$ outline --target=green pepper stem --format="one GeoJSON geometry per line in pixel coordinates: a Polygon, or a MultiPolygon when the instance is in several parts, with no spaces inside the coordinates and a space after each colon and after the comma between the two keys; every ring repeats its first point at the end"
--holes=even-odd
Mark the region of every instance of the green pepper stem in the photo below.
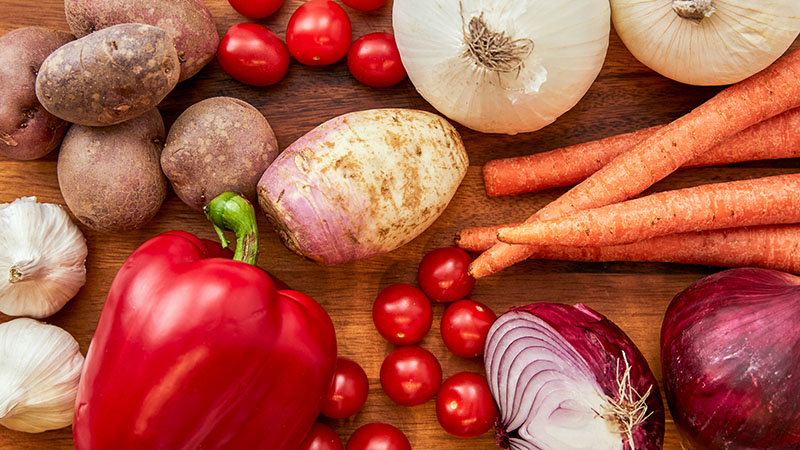
{"type": "Polygon", "coordinates": [[[212,200],[204,209],[206,216],[212,223],[220,239],[223,248],[227,247],[229,243],[224,234],[225,230],[233,231],[236,235],[236,247],[233,259],[245,262],[252,265],[256,264],[258,248],[257,225],[255,211],[251,203],[245,198],[232,192],[224,192],[212,200]]]}

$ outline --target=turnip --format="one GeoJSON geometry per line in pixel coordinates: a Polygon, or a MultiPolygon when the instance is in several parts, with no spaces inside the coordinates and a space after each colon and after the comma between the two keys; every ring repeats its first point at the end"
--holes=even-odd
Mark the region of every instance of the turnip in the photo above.
{"type": "Polygon", "coordinates": [[[467,171],[468,158],[460,137],[455,128],[440,116],[422,111],[398,109],[377,109],[346,114],[327,121],[293,143],[280,155],[264,173],[257,187],[260,206],[280,234],[285,245],[297,253],[321,264],[338,264],[371,257],[396,249],[418,236],[436,220],[451,200],[467,171]]]}

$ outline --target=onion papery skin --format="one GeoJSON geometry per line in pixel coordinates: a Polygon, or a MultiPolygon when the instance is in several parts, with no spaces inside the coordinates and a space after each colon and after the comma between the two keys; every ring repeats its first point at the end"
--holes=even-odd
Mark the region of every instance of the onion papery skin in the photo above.
{"type": "Polygon", "coordinates": [[[513,308],[495,321],[488,334],[484,359],[488,384],[498,407],[499,414],[497,426],[498,444],[515,450],[616,449],[658,450],[662,448],[664,433],[664,408],[656,380],[644,357],[625,333],[604,316],[582,304],[574,306],[548,303],[538,303],[526,306],[513,308]],[[648,416],[631,431],[634,446],[612,423],[598,415],[607,413],[598,401],[608,398],[619,401],[620,371],[630,364],[630,385],[640,397],[644,397],[648,416]],[[551,398],[553,393],[568,397],[554,404],[551,398]],[[566,433],[562,440],[554,433],[559,426],[566,433]],[[532,403],[524,403],[524,398],[533,399],[532,403]],[[561,413],[561,419],[551,419],[561,413]]]}
{"type": "Polygon", "coordinates": [[[514,134],[535,131],[551,123],[578,103],[597,77],[604,62],[608,45],[610,28],[610,7],[607,0],[526,0],[504,1],[474,0],[395,0],[393,6],[393,29],[401,59],[411,81],[419,93],[441,113],[467,127],[481,132],[514,134]],[[482,16],[488,29],[496,33],[502,32],[512,40],[531,40],[533,49],[523,57],[519,69],[500,72],[482,66],[466,53],[469,47],[465,39],[471,20],[482,16]]]}
{"type": "Polygon", "coordinates": [[[681,17],[673,10],[673,0],[611,0],[612,18],[616,32],[629,50],[640,62],[664,76],[683,83],[695,85],[723,85],[738,82],[766,68],[787,50],[800,32],[800,0],[711,0],[713,11],[699,22],[681,17]]]}
{"type": "Polygon", "coordinates": [[[666,396],[673,418],[689,449],[701,450],[722,449],[800,449],[800,278],[780,271],[756,268],[741,268],[724,271],[704,278],[677,295],[668,308],[662,327],[661,341],[663,378],[666,396]]]}

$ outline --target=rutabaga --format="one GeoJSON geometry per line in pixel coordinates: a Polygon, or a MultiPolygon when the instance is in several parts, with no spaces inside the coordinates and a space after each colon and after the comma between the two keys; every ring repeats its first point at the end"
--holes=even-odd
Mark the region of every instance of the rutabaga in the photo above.
{"type": "Polygon", "coordinates": [[[338,264],[374,256],[393,250],[415,238],[436,220],[451,200],[467,170],[469,160],[457,130],[440,116],[422,111],[403,109],[377,109],[346,114],[327,121],[293,143],[266,170],[257,186],[260,206],[290,249],[321,264],[338,264]]]}
{"type": "Polygon", "coordinates": [[[58,327],[44,324],[33,319],[19,318],[0,325],[0,424],[12,430],[35,433],[66,427],[72,423],[76,395],[84,358],[79,351],[79,345],[69,333],[58,327]]]}
{"type": "Polygon", "coordinates": [[[537,130],[551,123],[574,106],[585,94],[597,76],[605,60],[610,28],[610,8],[607,0],[395,0],[393,7],[393,27],[398,48],[409,77],[419,93],[444,115],[468,127],[482,132],[515,134],[537,130]]]}
{"type": "Polygon", "coordinates": [[[35,197],[23,197],[11,203],[0,204],[0,284],[0,313],[14,316],[47,317],[58,311],[75,295],[85,282],[85,260],[87,256],[87,248],[84,236],[60,205],[45,203],[37,203],[35,197]]]}
{"type": "Polygon", "coordinates": [[[786,51],[800,32],[800,0],[611,0],[612,17],[615,29],[631,53],[641,62],[662,75],[683,83],[698,85],[720,85],[738,82],[766,68],[786,51]]]}

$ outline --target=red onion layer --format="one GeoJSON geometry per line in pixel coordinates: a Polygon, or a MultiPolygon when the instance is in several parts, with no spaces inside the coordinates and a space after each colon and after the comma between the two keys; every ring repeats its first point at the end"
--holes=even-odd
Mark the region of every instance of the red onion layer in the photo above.
{"type": "Polygon", "coordinates": [[[777,449],[800,449],[800,278],[790,274],[768,269],[743,268],[724,271],[700,280],[675,297],[668,308],[662,327],[661,339],[663,376],[667,400],[674,419],[689,448],[698,450],[777,449]]]}
{"type": "Polygon", "coordinates": [[[488,335],[485,352],[485,364],[488,383],[500,413],[497,424],[498,446],[517,450],[557,450],[578,449],[593,450],[660,449],[663,443],[664,427],[664,410],[656,380],[645,359],[629,338],[615,325],[605,317],[582,304],[574,306],[540,303],[510,310],[495,321],[488,335]]]}

